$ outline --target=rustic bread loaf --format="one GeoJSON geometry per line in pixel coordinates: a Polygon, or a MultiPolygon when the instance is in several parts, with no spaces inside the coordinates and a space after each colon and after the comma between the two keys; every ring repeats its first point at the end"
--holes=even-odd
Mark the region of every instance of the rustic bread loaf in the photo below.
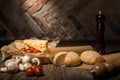
{"type": "Polygon", "coordinates": [[[86,51],[85,51],[81,53],[80,57],[81,61],[87,64],[94,64],[97,57],[101,56],[98,52],[90,50],[86,51]]]}

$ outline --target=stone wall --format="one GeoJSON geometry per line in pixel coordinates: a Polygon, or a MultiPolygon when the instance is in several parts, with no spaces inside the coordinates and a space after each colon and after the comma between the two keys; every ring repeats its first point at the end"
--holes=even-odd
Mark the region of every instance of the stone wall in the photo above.
{"type": "Polygon", "coordinates": [[[104,13],[106,17],[105,26],[106,27],[105,32],[105,39],[110,40],[120,40],[120,34],[119,36],[120,30],[120,21],[119,23],[120,17],[120,7],[118,3],[120,3],[120,1],[118,0],[113,1],[105,0],[11,0],[7,1],[5,0],[1,0],[0,3],[0,23],[1,29],[0,31],[6,30],[6,34],[4,36],[0,37],[0,39],[22,39],[26,38],[37,37],[41,39],[56,40],[56,39],[65,40],[95,40],[96,34],[96,27],[95,29],[96,24],[95,17],[99,10],[100,10],[104,13]]]}

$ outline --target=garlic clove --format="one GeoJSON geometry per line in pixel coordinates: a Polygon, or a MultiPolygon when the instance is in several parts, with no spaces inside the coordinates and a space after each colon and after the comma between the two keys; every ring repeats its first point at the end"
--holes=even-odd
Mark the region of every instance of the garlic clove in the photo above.
{"type": "Polygon", "coordinates": [[[28,68],[32,66],[32,64],[30,63],[25,63],[24,66],[25,71],[27,68],[28,68]]]}
{"type": "Polygon", "coordinates": [[[36,58],[33,58],[31,61],[32,64],[40,65],[40,59],[36,58]]]}
{"type": "Polygon", "coordinates": [[[23,64],[26,63],[30,63],[30,59],[31,60],[30,56],[26,55],[22,58],[22,62],[23,64]]]}
{"type": "Polygon", "coordinates": [[[26,70],[25,69],[23,64],[21,62],[19,65],[19,69],[22,71],[26,70]]]}
{"type": "Polygon", "coordinates": [[[1,69],[0,67],[0,71],[3,72],[7,72],[7,70],[8,72],[7,67],[2,67],[1,69]]]}

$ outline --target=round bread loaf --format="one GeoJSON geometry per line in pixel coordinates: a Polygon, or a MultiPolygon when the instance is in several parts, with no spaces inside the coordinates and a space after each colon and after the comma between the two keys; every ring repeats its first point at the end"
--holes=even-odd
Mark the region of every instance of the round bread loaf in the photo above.
{"type": "Polygon", "coordinates": [[[66,56],[68,52],[60,52],[56,54],[53,59],[53,64],[54,64],[58,66],[65,64],[64,63],[65,56],[66,56]]]}
{"type": "Polygon", "coordinates": [[[81,61],[80,60],[79,55],[75,52],[70,52],[65,56],[64,65],[67,66],[72,66],[70,67],[75,66],[79,65],[81,61]]]}
{"type": "Polygon", "coordinates": [[[101,56],[102,55],[98,53],[98,52],[90,50],[86,51],[85,51],[81,53],[80,58],[81,61],[87,64],[95,64],[95,61],[97,57],[101,56]]]}

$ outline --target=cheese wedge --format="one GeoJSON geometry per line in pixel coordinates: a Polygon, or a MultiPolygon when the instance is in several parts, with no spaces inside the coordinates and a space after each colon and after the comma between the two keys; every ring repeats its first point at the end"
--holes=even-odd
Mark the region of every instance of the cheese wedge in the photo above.
{"type": "Polygon", "coordinates": [[[22,50],[20,49],[24,48],[28,49],[29,48],[25,43],[19,42],[14,42],[15,45],[17,49],[22,50]]]}
{"type": "Polygon", "coordinates": [[[26,39],[22,41],[24,42],[23,43],[27,44],[29,46],[41,51],[43,51],[47,50],[48,46],[48,40],[36,40],[26,39]]]}

